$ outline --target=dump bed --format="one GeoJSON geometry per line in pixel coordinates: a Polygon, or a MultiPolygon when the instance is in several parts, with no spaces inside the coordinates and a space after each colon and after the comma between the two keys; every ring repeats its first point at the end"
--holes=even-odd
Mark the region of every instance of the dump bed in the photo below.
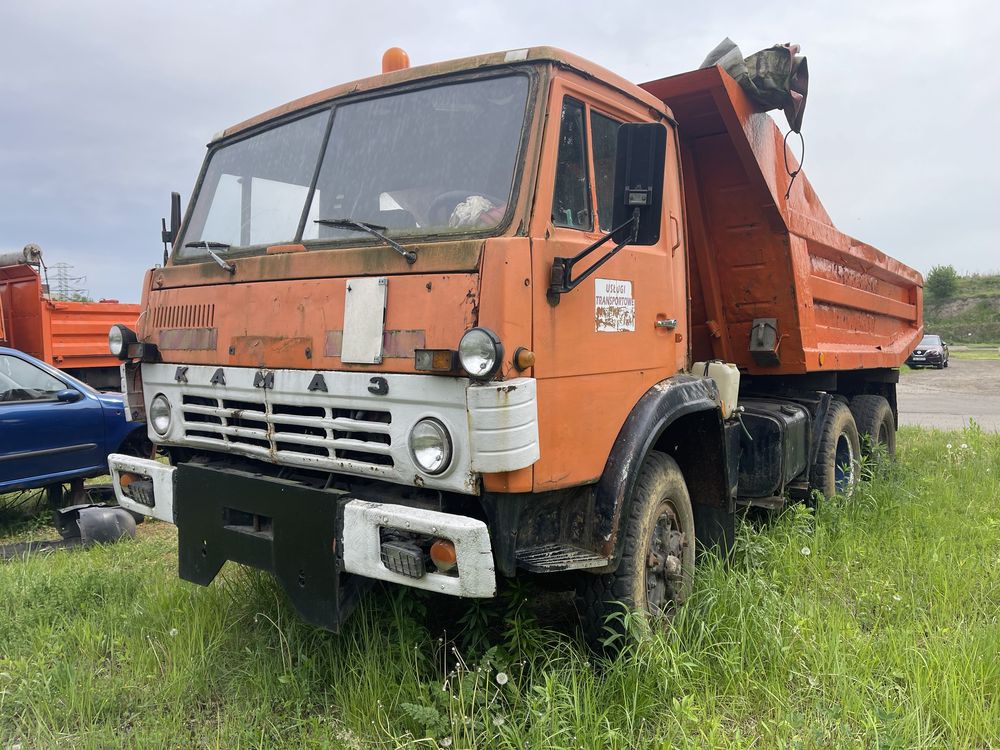
{"type": "MultiPolygon", "coordinates": [[[[737,83],[718,66],[644,83],[641,87],[667,103],[677,119],[681,143],[688,233],[693,360],[718,358],[733,362],[748,373],[785,375],[812,372],[900,366],[922,334],[922,276],[916,271],[836,229],[803,172],[797,176],[786,199],[790,178],[786,170],[784,138],[771,117],[758,111],[737,83]]],[[[788,169],[794,171],[798,165],[789,152],[788,169]]],[[[836,159],[837,154],[823,154],[815,158],[836,159]]]]}
{"type": "Polygon", "coordinates": [[[108,330],[115,322],[134,327],[139,314],[139,305],[114,302],[84,302],[51,300],[43,292],[42,283],[37,271],[31,265],[19,264],[0,267],[0,307],[3,317],[3,337],[6,344],[60,368],[75,371],[97,368],[117,368],[120,362],[108,351],[108,330]]]}

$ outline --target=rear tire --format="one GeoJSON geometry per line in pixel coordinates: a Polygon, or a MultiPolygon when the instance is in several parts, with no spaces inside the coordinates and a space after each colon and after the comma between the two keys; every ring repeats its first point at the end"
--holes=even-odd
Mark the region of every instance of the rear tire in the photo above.
{"type": "Polygon", "coordinates": [[[875,445],[882,445],[888,458],[894,458],[896,450],[896,425],[889,402],[883,396],[866,394],[856,396],[850,400],[850,410],[854,418],[861,440],[862,455],[867,458],[871,456],[875,445]]]}
{"type": "Polygon", "coordinates": [[[628,519],[623,519],[624,551],[615,572],[597,575],[581,573],[577,586],[576,600],[584,636],[589,646],[597,652],[617,650],[621,644],[620,637],[607,646],[602,643],[610,637],[627,635],[622,617],[608,617],[623,614],[623,608],[641,612],[652,618],[670,618],[689,595],[692,587],[695,558],[695,537],[693,511],[683,474],[674,459],[655,450],[645,459],[633,493],[628,519]]]}
{"type": "Polygon", "coordinates": [[[834,398],[830,403],[826,417],[820,433],[817,459],[810,471],[810,486],[822,493],[826,499],[838,494],[849,497],[857,483],[859,476],[861,449],[858,429],[851,411],[846,404],[834,398]]]}

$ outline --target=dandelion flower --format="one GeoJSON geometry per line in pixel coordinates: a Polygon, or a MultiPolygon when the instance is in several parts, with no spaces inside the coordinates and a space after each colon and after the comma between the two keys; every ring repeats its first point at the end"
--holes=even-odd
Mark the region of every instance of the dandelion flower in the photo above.
{"type": "Polygon", "coordinates": [[[504,672],[498,672],[495,677],[496,681],[500,686],[505,685],[508,681],[508,675],[504,672]]]}
{"type": "Polygon", "coordinates": [[[493,717],[492,721],[495,726],[502,726],[505,722],[504,716],[498,715],[493,717]]]}
{"type": "Polygon", "coordinates": [[[809,556],[811,553],[811,549],[807,546],[805,546],[801,548],[800,553],[804,556],[809,556]]]}
{"type": "Polygon", "coordinates": [[[963,443],[960,445],[960,449],[967,449],[968,447],[969,446],[965,443],[963,443]]]}
{"type": "Polygon", "coordinates": [[[177,636],[179,632],[177,628],[171,628],[169,632],[169,636],[171,637],[175,637],[177,636]]]}
{"type": "Polygon", "coordinates": [[[946,445],[946,449],[951,450],[952,448],[953,447],[951,443],[947,443],[946,445]]]}
{"type": "Polygon", "coordinates": [[[439,742],[440,747],[449,747],[452,745],[452,741],[451,737],[443,737],[439,742]]]}

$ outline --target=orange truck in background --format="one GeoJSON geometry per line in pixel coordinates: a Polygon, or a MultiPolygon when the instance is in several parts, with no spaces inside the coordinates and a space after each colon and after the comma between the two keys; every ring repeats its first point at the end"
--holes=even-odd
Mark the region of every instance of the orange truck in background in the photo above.
{"type": "Polygon", "coordinates": [[[56,367],[99,390],[118,390],[121,385],[118,359],[107,350],[108,329],[117,322],[135,327],[141,306],[110,300],[91,302],[53,299],[41,274],[41,248],[30,243],[22,251],[0,254],[0,345],[10,346],[56,367]]]}
{"type": "MultiPolygon", "coordinates": [[[[575,588],[585,633],[596,645],[617,606],[668,615],[690,592],[697,548],[729,544],[738,510],[852,491],[862,454],[876,443],[895,449],[897,370],[923,331],[920,274],[835,228],[754,89],[719,65],[638,85],[572,54],[542,46],[411,68],[401,50],[387,52],[382,75],[323,90],[225,130],[213,140],[183,221],[177,196],[172,207],[170,261],[146,275],[139,326],[113,328],[110,349],[121,358],[130,407],[171,463],[111,456],[120,504],[178,525],[180,577],[208,585],[228,560],[272,571],[306,620],[335,631],[373,579],[464,597],[493,597],[503,578],[544,575],[575,588]]],[[[788,47],[769,50],[787,80],[784,92],[795,130],[802,121],[801,60],[788,47]]]]}

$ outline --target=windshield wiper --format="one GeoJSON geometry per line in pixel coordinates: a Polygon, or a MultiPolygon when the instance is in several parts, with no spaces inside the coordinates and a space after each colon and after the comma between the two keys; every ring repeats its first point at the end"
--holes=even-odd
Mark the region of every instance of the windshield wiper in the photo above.
{"type": "Polygon", "coordinates": [[[363,222],[348,218],[339,219],[318,219],[313,222],[325,226],[340,228],[354,229],[366,232],[380,239],[402,256],[411,266],[416,260],[417,256],[415,252],[408,250],[392,239],[382,233],[388,227],[363,222]]]}
{"type": "Polygon", "coordinates": [[[227,243],[211,241],[194,241],[185,243],[184,247],[189,248],[200,248],[205,249],[210,257],[222,268],[231,274],[235,273],[235,266],[225,260],[214,251],[216,249],[223,250],[227,250],[232,246],[227,243]]]}

